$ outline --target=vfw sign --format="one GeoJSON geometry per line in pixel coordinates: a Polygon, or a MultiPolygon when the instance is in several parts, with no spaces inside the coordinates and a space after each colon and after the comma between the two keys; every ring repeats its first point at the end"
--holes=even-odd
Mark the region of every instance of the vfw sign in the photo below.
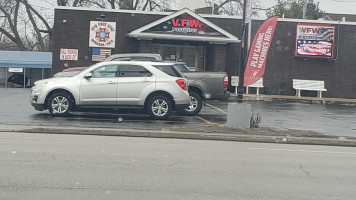
{"type": "Polygon", "coordinates": [[[223,36],[221,33],[210,26],[204,23],[197,19],[193,16],[187,13],[184,13],[180,15],[161,23],[146,30],[143,32],[155,33],[166,34],[187,35],[209,36],[223,36]]]}
{"type": "Polygon", "coordinates": [[[100,47],[111,48],[115,48],[115,40],[116,26],[116,22],[112,22],[94,21],[90,21],[90,28],[89,43],[89,47],[100,47]]]}

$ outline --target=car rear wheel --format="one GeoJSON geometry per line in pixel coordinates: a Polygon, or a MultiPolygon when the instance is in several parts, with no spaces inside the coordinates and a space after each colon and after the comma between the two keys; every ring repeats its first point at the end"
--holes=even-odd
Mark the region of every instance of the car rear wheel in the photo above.
{"type": "Polygon", "coordinates": [[[50,112],[53,116],[67,116],[71,110],[73,105],[71,98],[69,94],[64,92],[60,92],[52,94],[48,100],[48,108],[50,112]]]}
{"type": "Polygon", "coordinates": [[[190,105],[180,112],[184,114],[184,115],[193,116],[197,115],[200,111],[202,107],[202,100],[200,96],[197,93],[193,92],[189,92],[190,101],[190,105]]]}
{"type": "Polygon", "coordinates": [[[161,120],[163,119],[167,119],[170,115],[172,111],[172,104],[169,98],[168,98],[164,96],[153,96],[149,101],[147,105],[147,110],[149,114],[152,118],[161,120]]]}

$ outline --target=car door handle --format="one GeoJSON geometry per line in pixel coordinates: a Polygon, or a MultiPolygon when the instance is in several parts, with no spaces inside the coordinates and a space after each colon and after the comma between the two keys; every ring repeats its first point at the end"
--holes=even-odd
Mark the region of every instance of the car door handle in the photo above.
{"type": "Polygon", "coordinates": [[[108,84],[115,84],[115,82],[113,81],[109,81],[108,84]]]}
{"type": "Polygon", "coordinates": [[[144,79],[143,82],[150,82],[152,80],[148,79],[144,79]]]}

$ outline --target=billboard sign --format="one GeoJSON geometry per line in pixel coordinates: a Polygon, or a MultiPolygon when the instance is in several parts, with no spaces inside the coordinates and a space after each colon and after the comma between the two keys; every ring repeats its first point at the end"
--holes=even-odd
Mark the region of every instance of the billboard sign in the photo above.
{"type": "Polygon", "coordinates": [[[295,57],[323,58],[334,58],[335,36],[335,26],[324,24],[297,24],[296,29],[296,42],[295,57]]]}
{"type": "Polygon", "coordinates": [[[116,26],[116,22],[93,21],[90,21],[90,26],[89,43],[89,47],[113,48],[115,48],[115,40],[116,26]]]}

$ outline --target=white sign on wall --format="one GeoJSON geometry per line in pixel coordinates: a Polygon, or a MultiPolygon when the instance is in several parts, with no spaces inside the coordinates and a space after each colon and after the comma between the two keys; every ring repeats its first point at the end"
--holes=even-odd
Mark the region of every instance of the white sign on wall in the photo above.
{"type": "Polygon", "coordinates": [[[231,86],[239,86],[239,76],[231,76],[231,86]]]}
{"type": "Polygon", "coordinates": [[[77,61],[78,59],[78,49],[60,49],[60,60],[73,60],[77,61]]]}
{"type": "Polygon", "coordinates": [[[23,68],[16,68],[10,67],[9,69],[8,67],[8,72],[23,72],[23,68]]]}
{"type": "Polygon", "coordinates": [[[90,21],[90,26],[89,43],[89,47],[115,48],[115,40],[116,26],[116,22],[112,22],[94,21],[90,21]]]}

